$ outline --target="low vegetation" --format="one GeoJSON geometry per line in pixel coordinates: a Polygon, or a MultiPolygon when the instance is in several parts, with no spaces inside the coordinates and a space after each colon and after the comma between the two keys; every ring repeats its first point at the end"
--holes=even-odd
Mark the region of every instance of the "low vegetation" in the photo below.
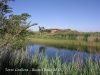
{"type": "Polygon", "coordinates": [[[8,52],[8,51],[3,54],[0,59],[1,63],[0,61],[0,73],[4,75],[30,75],[34,74],[37,75],[99,75],[100,73],[100,61],[99,61],[100,59],[91,60],[93,59],[90,56],[89,58],[84,60],[84,62],[81,58],[77,58],[76,60],[74,60],[74,56],[71,62],[70,63],[66,61],[65,63],[62,63],[59,56],[56,53],[55,57],[52,58],[52,60],[49,60],[48,56],[47,56],[42,55],[41,57],[37,51],[33,56],[32,59],[29,59],[29,58],[26,51],[17,50],[19,51],[12,52],[8,52]]]}
{"type": "Polygon", "coordinates": [[[48,33],[50,32],[44,33],[42,31],[41,35],[38,33],[36,33],[33,35],[28,36],[27,39],[29,39],[31,43],[32,42],[42,44],[47,44],[45,45],[53,46],[59,48],[64,48],[72,50],[74,49],[75,51],[75,49],[78,50],[90,52],[100,52],[100,33],[98,32],[83,32],[73,31],[68,29],[66,30],[60,30],[54,33],[48,33]]]}
{"type": "Polygon", "coordinates": [[[40,36],[39,33],[36,33],[35,36],[31,35],[30,37],[38,38],[45,39],[53,39],[66,40],[73,40],[82,41],[89,42],[93,42],[97,43],[100,42],[100,32],[80,32],[67,29],[65,30],[59,30],[54,33],[49,32],[45,32],[45,29],[43,33],[43,30],[40,36]]]}
{"type": "Polygon", "coordinates": [[[50,46],[52,46],[58,48],[63,48],[71,50],[76,50],[74,49],[78,50],[90,52],[92,53],[93,51],[93,53],[100,52],[100,43],[91,43],[93,44],[82,41],[78,41],[64,40],[59,40],[45,39],[38,39],[30,38],[29,41],[30,39],[30,43],[40,44],[44,44],[50,46]]]}

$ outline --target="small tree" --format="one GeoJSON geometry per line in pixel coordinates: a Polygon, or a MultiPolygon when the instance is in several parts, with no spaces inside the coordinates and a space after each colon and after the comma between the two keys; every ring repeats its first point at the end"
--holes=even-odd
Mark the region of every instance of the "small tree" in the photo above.
{"type": "Polygon", "coordinates": [[[40,27],[39,25],[39,30],[40,36],[41,34],[45,29],[44,27],[40,27]]]}

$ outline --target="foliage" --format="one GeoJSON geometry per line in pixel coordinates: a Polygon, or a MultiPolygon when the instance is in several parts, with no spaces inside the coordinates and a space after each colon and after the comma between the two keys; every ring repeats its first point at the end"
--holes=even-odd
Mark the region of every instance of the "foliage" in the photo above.
{"type": "Polygon", "coordinates": [[[45,29],[41,31],[44,32],[50,33],[52,31],[49,29],[45,29]]]}
{"type": "Polygon", "coordinates": [[[72,40],[63,40],[65,39],[62,40],[50,38],[46,39],[42,38],[42,39],[38,37],[37,38],[29,37],[31,38],[28,37],[30,43],[43,44],[47,45],[48,46],[57,47],[55,48],[59,48],[63,49],[61,48],[72,50],[78,50],[87,52],[91,53],[89,52],[94,53],[100,53],[100,42],[96,43],[91,43],[91,46],[89,42],[82,41],[72,40]]]}
{"type": "Polygon", "coordinates": [[[6,6],[4,2],[3,4],[3,1],[0,2],[1,6],[1,10],[0,11],[2,14],[0,18],[3,20],[2,23],[2,25],[0,25],[0,37],[1,39],[0,40],[3,42],[1,42],[4,47],[5,44],[7,49],[7,45],[10,44],[10,46],[17,46],[17,44],[23,44],[23,43],[25,40],[26,36],[28,36],[28,31],[29,33],[28,28],[32,26],[37,25],[37,23],[31,24],[31,22],[27,23],[26,20],[32,16],[27,13],[23,13],[20,15],[16,15],[10,14],[8,18],[3,16],[6,16],[6,14],[11,12],[11,10],[9,10],[10,8],[6,3],[6,6]]]}
{"type": "MultiPolygon", "coordinates": [[[[99,31],[98,33],[96,32],[81,32],[69,30],[58,30],[58,31],[52,34],[52,33],[41,33],[44,34],[40,36],[36,33],[37,34],[33,37],[45,38],[43,39],[50,39],[48,38],[52,39],[65,40],[75,40],[79,41],[79,40],[87,42],[90,40],[92,40],[92,42],[97,42],[98,41],[99,43],[100,41],[99,39],[96,41],[93,39],[98,38],[99,38],[99,37],[100,35],[99,31]],[[93,38],[92,39],[92,37],[93,37],[93,38]]],[[[44,32],[47,30],[43,30],[43,32],[44,32]]]]}
{"type": "Polygon", "coordinates": [[[96,37],[95,42],[99,42],[99,39],[97,38],[96,37]]]}
{"type": "Polygon", "coordinates": [[[49,60],[49,57],[45,55],[46,56],[42,55],[40,60],[39,58],[39,54],[37,51],[30,60],[29,57],[28,59],[27,52],[25,51],[18,50],[20,51],[12,52],[6,52],[6,54],[2,56],[1,55],[0,62],[1,60],[0,65],[0,75],[2,74],[5,75],[99,75],[100,73],[100,64],[99,59],[92,60],[92,58],[90,57],[84,60],[80,58],[73,59],[75,58],[73,56],[73,58],[70,62],[66,61],[67,62],[62,63],[59,56],[56,54],[54,58],[53,56],[51,60],[49,60]],[[13,70],[11,71],[6,71],[8,70],[13,70]],[[18,71],[19,70],[23,70],[22,71],[18,71]],[[16,71],[14,70],[18,70],[16,71]]]}

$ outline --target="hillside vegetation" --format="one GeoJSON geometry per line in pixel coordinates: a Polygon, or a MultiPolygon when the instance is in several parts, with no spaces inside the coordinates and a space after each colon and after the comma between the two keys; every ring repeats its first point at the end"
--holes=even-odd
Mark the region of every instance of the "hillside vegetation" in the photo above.
{"type": "Polygon", "coordinates": [[[54,33],[42,31],[40,35],[40,32],[38,32],[33,35],[28,36],[27,38],[30,39],[30,43],[31,42],[37,43],[44,44],[57,47],[60,48],[74,49],[86,51],[91,52],[89,51],[93,52],[98,51],[96,52],[100,51],[100,32],[83,32],[73,31],[69,29],[65,30],[58,30],[58,31],[54,33]]]}

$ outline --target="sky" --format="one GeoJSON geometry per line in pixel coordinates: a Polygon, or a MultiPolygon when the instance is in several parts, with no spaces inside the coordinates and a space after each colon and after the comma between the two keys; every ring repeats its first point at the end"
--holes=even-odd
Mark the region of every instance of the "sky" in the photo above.
{"type": "Polygon", "coordinates": [[[38,25],[36,26],[31,27],[30,29],[36,31],[38,30],[38,26],[43,27],[47,29],[53,28],[64,29],[68,29],[80,31],[85,32],[100,32],[100,0],[15,0],[15,2],[10,1],[9,3],[8,1],[8,5],[13,8],[13,13],[11,14],[15,14],[18,15],[23,13],[27,13],[31,15],[32,17],[27,20],[27,22],[31,21],[33,23],[38,23],[38,25]]]}

